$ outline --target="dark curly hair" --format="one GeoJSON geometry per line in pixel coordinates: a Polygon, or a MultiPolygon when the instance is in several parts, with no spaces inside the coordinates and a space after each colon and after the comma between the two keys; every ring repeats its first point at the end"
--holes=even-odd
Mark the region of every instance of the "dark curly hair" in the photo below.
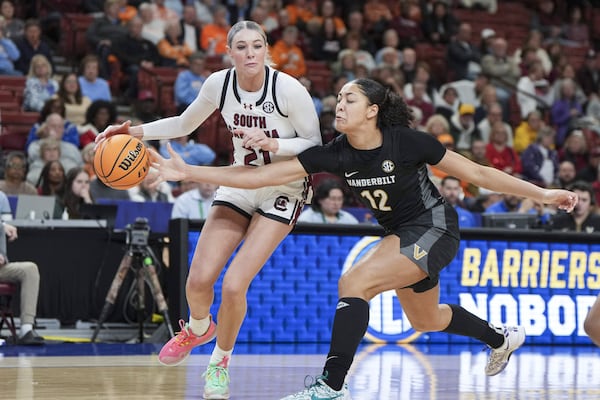
{"type": "Polygon", "coordinates": [[[360,78],[353,81],[352,83],[359,87],[361,91],[367,98],[370,104],[376,104],[379,108],[377,119],[377,128],[382,129],[396,126],[411,127],[414,117],[410,108],[399,94],[396,93],[391,86],[381,83],[376,80],[368,78],[360,78]]]}

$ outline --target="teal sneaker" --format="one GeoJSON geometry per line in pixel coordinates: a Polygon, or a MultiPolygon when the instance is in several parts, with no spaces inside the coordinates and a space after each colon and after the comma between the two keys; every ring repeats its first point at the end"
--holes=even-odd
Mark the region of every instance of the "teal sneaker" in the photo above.
{"type": "Polygon", "coordinates": [[[328,386],[324,381],[328,378],[322,375],[315,378],[314,383],[307,385],[305,384],[306,388],[301,391],[283,398],[280,400],[351,400],[350,393],[347,384],[344,384],[340,391],[337,391],[328,386]]]}
{"type": "Polygon", "coordinates": [[[228,368],[229,357],[225,357],[222,361],[216,364],[209,364],[206,371],[203,375],[205,378],[204,399],[218,400],[229,399],[229,381],[230,383],[228,368]]]}

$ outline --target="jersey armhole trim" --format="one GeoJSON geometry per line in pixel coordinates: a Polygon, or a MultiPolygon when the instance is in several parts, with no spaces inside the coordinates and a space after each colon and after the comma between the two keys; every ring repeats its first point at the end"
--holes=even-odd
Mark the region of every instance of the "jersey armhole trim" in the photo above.
{"type": "Polygon", "coordinates": [[[289,116],[285,114],[281,111],[281,110],[278,104],[276,94],[276,84],[278,73],[279,72],[275,70],[273,75],[272,90],[272,95],[276,110],[277,110],[280,115],[286,118],[289,116]]]}
{"type": "Polygon", "coordinates": [[[223,84],[219,106],[219,111],[221,112],[223,108],[224,105],[227,92],[227,88],[229,83],[230,78],[233,68],[232,68],[227,71],[225,79],[223,84]]]}

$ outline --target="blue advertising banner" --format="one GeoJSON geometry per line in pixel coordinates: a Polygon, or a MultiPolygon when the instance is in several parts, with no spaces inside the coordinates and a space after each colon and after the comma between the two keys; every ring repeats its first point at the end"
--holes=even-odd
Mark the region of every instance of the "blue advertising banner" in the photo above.
{"type": "MultiPolygon", "coordinates": [[[[562,240],[555,235],[548,241],[545,235],[530,233],[525,241],[513,234],[480,239],[475,235],[464,235],[458,255],[440,276],[440,303],[452,303],[460,305],[494,324],[524,325],[532,344],[591,344],[583,329],[583,322],[600,289],[600,245],[593,240],[582,241],[562,240]]],[[[315,234],[293,233],[282,242],[253,282],[248,293],[248,311],[237,342],[328,342],[337,298],[337,281],[341,274],[350,268],[380,240],[380,236],[347,234],[342,230],[334,234],[315,234]]],[[[473,339],[442,333],[421,333],[413,330],[394,293],[390,291],[375,297],[370,303],[370,322],[365,339],[377,343],[470,343],[473,339]]],[[[191,229],[188,233],[188,267],[200,232],[191,229]]],[[[215,287],[215,300],[211,313],[217,315],[223,273],[215,287]]]]}

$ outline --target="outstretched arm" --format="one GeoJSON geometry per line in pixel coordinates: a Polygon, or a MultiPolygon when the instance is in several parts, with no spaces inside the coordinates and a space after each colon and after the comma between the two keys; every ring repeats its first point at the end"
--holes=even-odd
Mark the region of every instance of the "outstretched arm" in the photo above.
{"type": "Polygon", "coordinates": [[[492,167],[485,166],[475,163],[459,154],[452,151],[447,151],[442,159],[436,166],[443,171],[460,179],[494,191],[529,198],[539,203],[546,204],[553,204],[566,211],[572,211],[578,200],[578,195],[570,191],[558,189],[545,189],[528,182],[505,173],[492,167]]]}
{"type": "Polygon", "coordinates": [[[247,166],[235,166],[219,167],[197,166],[186,164],[183,160],[172,148],[169,142],[167,146],[171,159],[165,159],[153,149],[149,149],[152,164],[159,172],[159,176],[153,184],[156,185],[162,181],[175,181],[188,180],[247,189],[253,189],[268,186],[280,185],[300,179],[308,175],[297,158],[257,167],[247,166]]]}

